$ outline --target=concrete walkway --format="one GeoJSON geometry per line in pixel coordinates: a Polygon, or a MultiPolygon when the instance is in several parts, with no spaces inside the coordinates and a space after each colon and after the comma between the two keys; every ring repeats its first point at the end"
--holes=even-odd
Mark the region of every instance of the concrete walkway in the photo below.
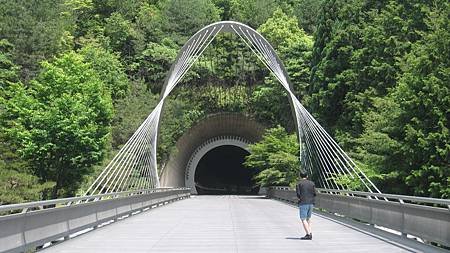
{"type": "Polygon", "coordinates": [[[411,252],[403,248],[398,247],[388,242],[339,224],[319,215],[313,215],[313,241],[298,240],[304,233],[299,222],[297,209],[284,203],[255,196],[192,196],[191,199],[179,201],[169,205],[148,211],[74,238],[70,240],[43,250],[44,253],[59,252],[75,253],[102,252],[133,252],[137,253],[150,252],[253,252],[257,253],[272,252],[411,252]]]}

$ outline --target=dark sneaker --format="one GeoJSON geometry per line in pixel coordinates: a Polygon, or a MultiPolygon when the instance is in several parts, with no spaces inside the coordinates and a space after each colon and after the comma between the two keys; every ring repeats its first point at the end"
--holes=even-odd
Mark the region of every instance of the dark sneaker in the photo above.
{"type": "Polygon", "coordinates": [[[302,240],[312,240],[312,235],[306,234],[308,235],[304,235],[306,236],[299,238],[302,240]]]}

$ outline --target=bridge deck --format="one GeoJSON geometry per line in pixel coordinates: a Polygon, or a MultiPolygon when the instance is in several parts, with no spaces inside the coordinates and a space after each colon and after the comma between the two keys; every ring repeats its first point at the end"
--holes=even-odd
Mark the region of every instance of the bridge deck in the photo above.
{"type": "Polygon", "coordinates": [[[92,252],[190,252],[339,252],[409,252],[407,250],[335,222],[319,215],[313,215],[313,231],[314,239],[310,241],[298,240],[304,233],[299,222],[296,208],[279,202],[254,196],[194,196],[190,199],[181,201],[134,216],[112,225],[105,226],[44,250],[45,253],[58,252],[81,252],[85,253],[92,252]]]}

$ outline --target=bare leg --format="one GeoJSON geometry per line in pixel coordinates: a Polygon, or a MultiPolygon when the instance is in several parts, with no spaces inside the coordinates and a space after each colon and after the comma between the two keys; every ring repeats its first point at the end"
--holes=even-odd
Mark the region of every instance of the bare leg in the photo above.
{"type": "Polygon", "coordinates": [[[307,220],[302,220],[302,224],[304,229],[307,234],[310,234],[311,233],[309,225],[307,220]]]}
{"type": "Polygon", "coordinates": [[[307,219],[308,226],[309,230],[309,234],[313,233],[312,232],[311,219],[307,219]]]}

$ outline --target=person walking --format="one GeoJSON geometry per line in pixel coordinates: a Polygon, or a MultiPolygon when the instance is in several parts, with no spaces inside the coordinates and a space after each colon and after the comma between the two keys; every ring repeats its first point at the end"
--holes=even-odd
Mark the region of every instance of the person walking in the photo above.
{"type": "Polygon", "coordinates": [[[296,194],[298,199],[299,209],[299,215],[304,229],[306,233],[306,235],[300,239],[305,240],[312,240],[311,221],[311,217],[315,201],[316,191],[314,182],[308,180],[307,172],[301,171],[300,174],[300,180],[296,187],[296,194]]]}

